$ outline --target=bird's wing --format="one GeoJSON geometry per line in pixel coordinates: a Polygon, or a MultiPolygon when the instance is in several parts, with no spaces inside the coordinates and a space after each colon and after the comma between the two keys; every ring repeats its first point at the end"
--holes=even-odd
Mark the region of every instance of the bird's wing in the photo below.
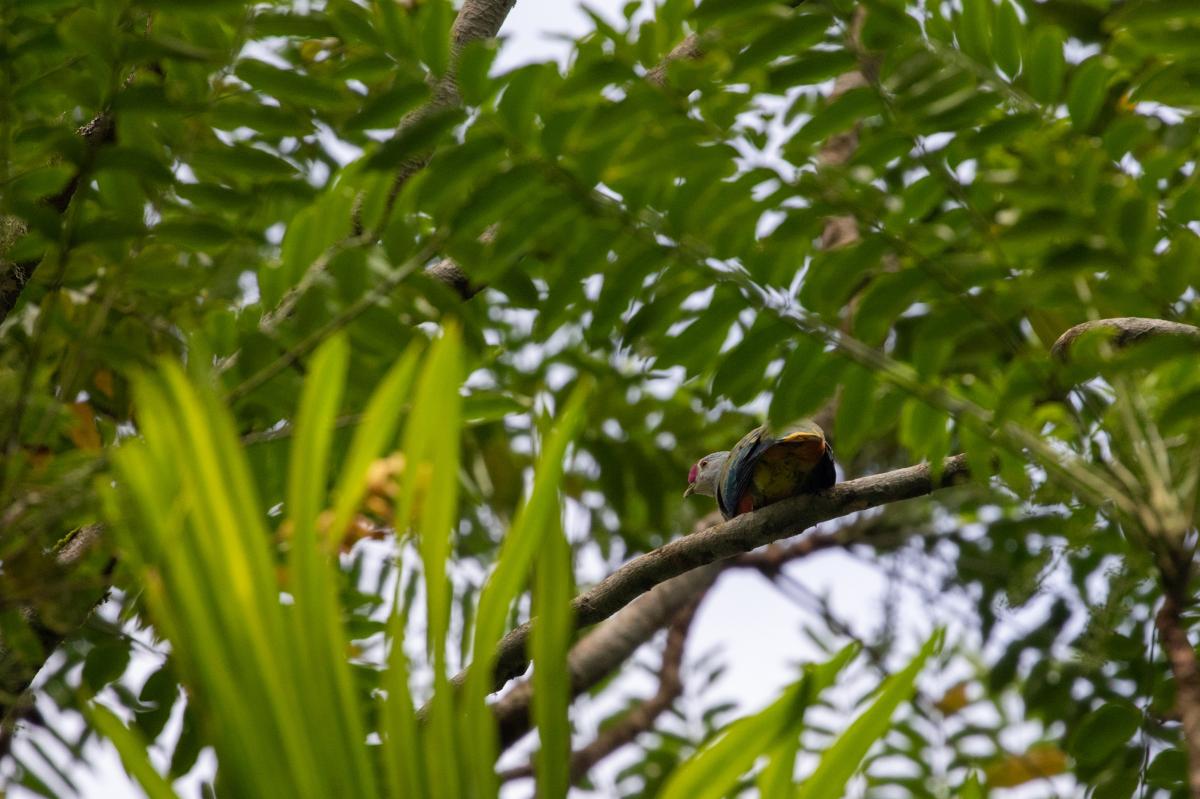
{"type": "Polygon", "coordinates": [[[753,475],[754,466],[765,451],[775,444],[777,440],[770,434],[765,426],[760,426],[743,437],[733,448],[723,467],[718,483],[717,498],[719,508],[726,519],[737,515],[737,504],[749,485],[753,475]]]}

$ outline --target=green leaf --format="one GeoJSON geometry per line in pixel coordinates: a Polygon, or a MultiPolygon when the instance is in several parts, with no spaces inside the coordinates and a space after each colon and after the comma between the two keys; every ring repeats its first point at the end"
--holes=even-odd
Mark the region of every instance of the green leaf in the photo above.
{"type": "Polygon", "coordinates": [[[996,10],[996,16],[993,33],[992,52],[996,62],[1010,78],[1015,78],[1021,69],[1024,31],[1012,0],[1000,0],[996,10]]]}
{"type": "Polygon", "coordinates": [[[933,287],[933,282],[923,268],[911,267],[895,272],[886,272],[875,277],[859,298],[858,304],[854,311],[854,331],[858,338],[874,346],[881,344],[901,314],[916,302],[930,298],[938,293],[933,287]]]}
{"type": "Polygon", "coordinates": [[[170,184],[174,182],[174,175],[159,159],[149,151],[132,147],[111,146],[100,149],[92,166],[96,171],[111,170],[130,172],[149,181],[161,184],[170,184]]]}
{"type": "Polygon", "coordinates": [[[901,415],[900,438],[914,458],[928,462],[932,465],[940,460],[940,456],[944,455],[948,437],[946,415],[939,409],[933,407],[918,399],[913,398],[906,401],[901,415]]]}
{"type": "Polygon", "coordinates": [[[323,108],[333,107],[343,103],[347,96],[344,92],[318,79],[290,69],[281,69],[261,61],[251,59],[239,62],[235,70],[235,74],[254,88],[283,102],[289,102],[299,106],[323,108]]]}
{"type": "Polygon", "coordinates": [[[200,250],[214,248],[229,243],[233,237],[231,231],[218,221],[194,218],[165,220],[153,228],[153,234],[156,240],[180,245],[184,247],[200,250]]]}
{"type": "Polygon", "coordinates": [[[403,531],[415,526],[424,574],[426,605],[426,649],[433,666],[434,692],[425,739],[425,766],[433,797],[461,797],[460,747],[455,734],[455,704],[447,674],[446,649],[452,600],[448,569],[457,517],[461,411],[460,387],[463,379],[461,332],[451,323],[432,347],[419,379],[403,442],[405,462],[396,513],[396,529],[403,531]]]}
{"type": "Polygon", "coordinates": [[[1146,771],[1146,780],[1150,785],[1172,789],[1176,789],[1184,787],[1187,781],[1187,755],[1179,749],[1168,749],[1159,753],[1150,764],[1146,771]]]}
{"type": "Polygon", "coordinates": [[[240,181],[250,177],[264,177],[268,178],[291,177],[295,172],[295,167],[285,160],[260,149],[244,145],[237,145],[226,147],[212,145],[204,149],[195,151],[189,159],[192,166],[199,172],[210,170],[240,181]]]}
{"type": "Polygon", "coordinates": [[[570,671],[566,664],[574,627],[571,603],[574,591],[571,549],[558,518],[552,518],[536,561],[533,594],[533,607],[536,620],[531,632],[530,644],[534,670],[532,710],[541,745],[535,758],[538,796],[566,796],[570,786],[571,730],[568,714],[571,696],[570,671]]]}
{"type": "Polygon", "coordinates": [[[419,43],[419,52],[422,59],[430,68],[431,72],[436,76],[445,75],[450,65],[450,28],[455,16],[450,0],[429,0],[421,4],[418,13],[419,43]]]}
{"type": "Polygon", "coordinates": [[[366,161],[366,168],[391,170],[395,169],[408,159],[422,156],[432,150],[463,118],[463,112],[456,108],[439,108],[424,114],[412,124],[407,126],[378,148],[366,161]]]}
{"type": "MultiPolygon", "coordinates": [[[[221,714],[221,726],[230,733],[213,741],[226,773],[253,792],[304,792],[303,785],[322,786],[321,758],[303,733],[302,694],[313,686],[297,679],[296,662],[309,660],[317,653],[295,649],[279,603],[279,588],[255,486],[228,412],[217,403],[210,390],[193,388],[179,367],[166,361],[155,377],[143,377],[134,386],[141,442],[122,447],[116,460],[130,514],[116,529],[129,566],[157,575],[143,596],[159,629],[169,640],[182,677],[204,707],[221,714]],[[253,733],[268,722],[277,733],[265,741],[253,733]],[[252,750],[235,742],[259,740],[252,750]]],[[[184,733],[173,760],[186,769],[201,745],[197,736],[191,755],[184,743],[197,703],[189,703],[184,733]]]]}
{"type": "Polygon", "coordinates": [[[803,784],[798,792],[797,799],[839,799],[845,794],[845,787],[872,746],[885,735],[890,725],[890,719],[899,705],[911,696],[918,676],[928,658],[941,647],[944,636],[940,630],[933,634],[914,658],[902,671],[889,678],[880,689],[877,698],[821,756],[815,771],[803,784]]]}
{"type": "MultiPolygon", "coordinates": [[[[313,264],[332,247],[349,235],[352,223],[351,209],[356,196],[344,186],[334,186],[319,197],[313,204],[297,212],[290,220],[280,248],[281,267],[280,288],[290,288],[296,286],[303,278],[313,264]]],[[[269,296],[264,291],[264,301],[272,307],[280,297],[269,296]]]]}
{"type": "Polygon", "coordinates": [[[543,447],[535,472],[532,492],[504,539],[496,568],[485,585],[480,597],[472,646],[474,658],[467,676],[462,705],[467,730],[473,731],[466,743],[472,780],[478,793],[487,796],[495,794],[495,774],[493,768],[496,745],[491,712],[484,701],[492,689],[495,646],[503,633],[510,606],[522,590],[531,567],[561,511],[558,500],[558,491],[562,478],[567,447],[583,422],[587,398],[591,391],[591,381],[581,381],[566,403],[543,447]]]}
{"type": "Polygon", "coordinates": [[[337,603],[337,585],[332,561],[344,529],[337,526],[318,529],[318,519],[326,503],[335,425],[345,387],[350,351],[344,334],[328,339],[314,354],[299,402],[290,454],[285,508],[293,529],[288,565],[294,604],[293,612],[300,652],[313,654],[296,664],[300,680],[315,689],[304,710],[314,720],[312,733],[327,769],[332,762],[344,765],[325,775],[339,790],[367,796],[374,791],[374,774],[363,747],[356,744],[365,737],[346,660],[338,654],[344,652],[348,643],[337,603]]]}
{"type": "Polygon", "coordinates": [[[382,36],[374,27],[367,11],[353,2],[329,3],[329,13],[331,22],[341,38],[348,43],[360,42],[369,45],[374,48],[381,48],[383,44],[382,36]]]}
{"type": "Polygon", "coordinates": [[[806,273],[800,291],[800,300],[806,308],[821,314],[832,317],[840,311],[855,290],[873,270],[878,267],[888,250],[888,245],[882,236],[868,236],[854,244],[816,253],[806,273]]]}
{"type": "Polygon", "coordinates": [[[822,41],[832,21],[826,13],[794,13],[753,40],[749,46],[735,57],[732,67],[733,74],[737,74],[784,55],[795,55],[822,41]]]}
{"type": "Polygon", "coordinates": [[[786,797],[794,793],[794,772],[801,742],[799,734],[786,737],[770,754],[767,766],[761,771],[756,781],[760,797],[786,797]]]}
{"type": "Polygon", "coordinates": [[[339,336],[329,340],[317,350],[309,367],[309,377],[305,382],[297,413],[289,463],[287,513],[294,526],[293,535],[297,542],[293,548],[316,545],[316,520],[325,498],[334,420],[340,408],[341,398],[344,389],[349,358],[349,347],[344,337],[339,336]]]}
{"type": "Polygon", "coordinates": [[[957,796],[961,799],[986,799],[986,794],[977,772],[972,772],[959,790],[957,796]]]}
{"type": "MultiPolygon", "coordinates": [[[[327,18],[319,14],[283,13],[264,12],[254,16],[251,22],[251,28],[255,36],[268,37],[298,37],[308,39],[319,39],[336,35],[336,31],[327,18]]],[[[238,6],[242,7],[240,0],[228,0],[229,3],[237,2],[238,6]]],[[[172,1],[186,3],[188,0],[174,0],[172,1]]]]}
{"type": "Polygon", "coordinates": [[[742,776],[762,754],[783,743],[784,739],[798,739],[806,708],[814,703],[858,653],[858,646],[853,644],[843,649],[824,664],[806,666],[803,677],[788,687],[776,701],[755,715],[742,718],[727,726],[718,739],[703,748],[674,771],[660,795],[661,799],[719,799],[729,794],[742,776]]]}
{"type": "Polygon", "coordinates": [[[1134,707],[1121,703],[1107,703],[1087,714],[1073,731],[1070,741],[1069,752],[1081,766],[1099,765],[1109,759],[1135,735],[1141,724],[1141,713],[1134,707]]]}
{"type": "Polygon", "coordinates": [[[382,93],[369,97],[362,109],[345,123],[346,130],[351,131],[394,128],[399,124],[405,115],[428,97],[428,87],[422,82],[401,82],[382,93]]]}
{"type": "Polygon", "coordinates": [[[532,401],[529,397],[515,396],[493,392],[480,392],[476,391],[463,398],[463,419],[468,422],[477,423],[496,421],[508,417],[528,413],[532,407],[532,401]]]}
{"type": "Polygon", "coordinates": [[[1090,58],[1075,68],[1067,93],[1066,101],[1073,125],[1077,130],[1087,130],[1093,123],[1104,102],[1111,73],[1104,61],[1103,56],[1098,55],[1090,58]]]}
{"type": "Polygon", "coordinates": [[[108,709],[94,702],[86,706],[86,714],[88,719],[98,732],[113,743],[127,772],[132,776],[151,799],[173,799],[177,796],[168,780],[159,774],[150,761],[148,743],[140,738],[137,733],[129,729],[108,709]]]}
{"type": "Polygon", "coordinates": [[[331,530],[342,530],[350,523],[352,514],[358,507],[367,491],[366,478],[372,463],[384,454],[388,447],[393,445],[402,409],[411,388],[419,359],[421,340],[414,341],[388,372],[375,390],[356,430],[347,455],[339,470],[340,477],[333,492],[334,502],[331,530]]]}
{"type": "MultiPolygon", "coordinates": [[[[384,706],[382,728],[384,754],[383,761],[390,796],[398,797],[403,796],[416,797],[429,795],[426,778],[421,756],[422,745],[412,701],[408,658],[403,646],[408,618],[407,607],[400,595],[400,580],[398,580],[388,630],[389,652],[387,672],[384,677],[384,684],[387,695],[384,706]]],[[[411,583],[414,588],[417,581],[411,583]]]]}
{"type": "Polygon", "coordinates": [[[85,659],[82,675],[83,682],[93,694],[99,692],[105,685],[118,679],[123,675],[130,659],[130,644],[123,639],[119,638],[102,642],[91,649],[85,659]]]}
{"type": "Polygon", "coordinates": [[[537,110],[544,97],[546,85],[550,76],[550,69],[544,64],[531,64],[511,72],[508,76],[497,109],[500,120],[505,124],[508,133],[517,140],[531,144],[534,139],[534,126],[537,110]]]}
{"type": "Polygon", "coordinates": [[[178,678],[168,664],[164,664],[147,679],[138,697],[139,704],[151,708],[138,710],[135,719],[138,729],[150,740],[154,740],[162,731],[168,721],[179,694],[178,678]]]}
{"type": "Polygon", "coordinates": [[[769,363],[775,358],[788,331],[787,327],[763,313],[740,342],[728,352],[716,356],[720,362],[713,380],[713,391],[728,398],[737,405],[745,404],[766,387],[765,372],[769,363]]]}
{"type": "Polygon", "coordinates": [[[872,371],[857,365],[847,366],[841,381],[841,393],[835,420],[835,434],[832,440],[836,442],[838,454],[844,459],[854,455],[863,443],[880,432],[873,428],[875,406],[876,376],[872,371]]]}
{"type": "Polygon", "coordinates": [[[969,56],[986,65],[991,66],[990,49],[991,32],[990,27],[993,11],[991,0],[962,0],[963,7],[958,26],[957,34],[961,49],[969,56]]]}
{"type": "Polygon", "coordinates": [[[490,71],[498,51],[495,41],[490,40],[469,42],[463,49],[459,57],[456,75],[460,92],[466,105],[471,106],[478,106],[488,99],[495,90],[496,83],[490,76],[490,71]]]}
{"type": "Polygon", "coordinates": [[[814,51],[806,53],[772,68],[768,74],[768,89],[778,94],[793,86],[816,84],[850,71],[856,66],[857,60],[853,54],[844,50],[832,50],[830,51],[814,51]]]}
{"type": "Polygon", "coordinates": [[[843,132],[867,117],[882,113],[883,107],[873,87],[859,87],[845,93],[814,114],[795,134],[793,141],[812,143],[824,140],[835,134],[843,132]]]}
{"type": "Polygon", "coordinates": [[[778,429],[794,420],[810,416],[824,404],[837,388],[842,363],[835,355],[825,352],[823,341],[813,336],[801,336],[796,339],[796,347],[787,358],[775,388],[770,407],[770,421],[772,426],[778,429]]]}
{"type": "Polygon", "coordinates": [[[1056,103],[1061,92],[1065,71],[1065,63],[1061,33],[1056,28],[1041,26],[1035,32],[1025,60],[1027,67],[1024,73],[1031,95],[1040,102],[1047,105],[1056,103]]]}
{"type": "Polygon", "coordinates": [[[231,97],[217,104],[207,112],[207,118],[214,127],[231,131],[241,127],[251,128],[268,137],[302,136],[312,131],[312,123],[303,109],[292,106],[287,107],[267,105],[257,102],[257,98],[243,98],[231,97]]]}
{"type": "Polygon", "coordinates": [[[5,191],[11,201],[18,198],[27,202],[33,202],[56,194],[66,186],[76,172],[76,168],[70,164],[55,164],[31,170],[13,178],[5,187],[5,191]]]}
{"type": "Polygon", "coordinates": [[[742,15],[749,15],[758,11],[760,7],[779,5],[778,0],[703,0],[692,14],[693,21],[702,28],[719,23],[726,23],[730,18],[742,15]]]}

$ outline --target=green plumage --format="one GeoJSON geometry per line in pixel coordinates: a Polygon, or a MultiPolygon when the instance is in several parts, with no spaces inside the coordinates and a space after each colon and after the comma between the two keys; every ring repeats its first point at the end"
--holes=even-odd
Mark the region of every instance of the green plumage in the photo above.
{"type": "Polygon", "coordinates": [[[755,429],[740,440],[731,451],[723,466],[717,484],[717,504],[726,519],[802,493],[812,493],[832,486],[836,479],[833,456],[820,427],[810,420],[790,426],[776,436],[765,425],[755,429]]]}

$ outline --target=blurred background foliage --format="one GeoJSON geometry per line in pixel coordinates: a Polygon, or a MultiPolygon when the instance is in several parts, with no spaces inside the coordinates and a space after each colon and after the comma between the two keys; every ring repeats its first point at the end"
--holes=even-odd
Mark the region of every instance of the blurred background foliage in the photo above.
{"type": "MultiPolygon", "coordinates": [[[[274,655],[343,649],[311,672],[327,695],[307,721],[283,712],[311,699],[303,676],[247,671],[287,725],[397,738],[415,701],[542,601],[521,599],[533,556],[498,556],[534,500],[557,490],[575,569],[540,589],[559,607],[575,583],[689,531],[704,508],[679,502],[688,465],[766,418],[819,416],[848,479],[965,451],[972,483],[875,514],[885,533],[846,545],[900,582],[924,575],[940,582],[925,619],[901,619],[884,607],[869,640],[851,633],[820,598],[808,595],[812,640],[833,656],[859,637],[855,677],[826,697],[824,722],[781,728],[769,708],[748,726],[730,725],[733,709],[701,687],[720,668],[720,653],[694,659],[683,681],[694,685],[607,786],[623,796],[654,796],[720,745],[720,733],[797,744],[759,769],[760,788],[799,756],[803,774],[822,767],[846,716],[941,623],[950,625],[938,671],[929,673],[891,731],[885,725],[855,789],[879,796],[1022,795],[1181,796],[1188,793],[1174,681],[1154,629],[1165,563],[1190,567],[1200,478],[1200,373],[1193,339],[1162,339],[1113,349],[1106,335],[1082,336],[1068,361],[1049,353],[1059,334],[1088,319],[1132,316],[1196,323],[1200,6],[1186,0],[668,0],[627,4],[623,23],[596,16],[566,63],[493,69],[497,41],[461,42],[446,1],[10,0],[0,4],[0,637],[6,732],[4,780],[47,796],[72,791],[72,761],[98,731],[116,744],[146,791],[168,790],[132,754],[156,739],[167,778],[213,773],[196,760],[214,745],[217,792],[254,793],[253,770],[222,739],[220,669],[187,645],[203,632],[152,576],[178,572],[154,531],[234,532],[221,520],[162,517],[176,495],[230,510],[245,557],[284,568],[290,542],[362,487],[361,436],[391,462],[409,506],[418,495],[453,499],[453,508],[345,505],[365,520],[307,566],[316,606],[279,610],[287,575],[257,574],[257,608],[267,618],[313,613],[274,655]],[[399,364],[436,372],[423,399],[395,386],[392,432],[362,432],[399,364]],[[380,680],[406,686],[382,651],[412,658],[407,711],[372,712],[380,680]],[[533,465],[552,440],[571,450],[562,476],[533,491],[533,465]],[[63,563],[72,532],[109,525],[87,557],[63,563]],[[17,696],[38,672],[35,695],[74,721],[49,723],[17,696]],[[223,453],[202,492],[191,434],[223,453]],[[854,236],[822,243],[830,218],[853,218],[854,236]],[[469,287],[425,268],[454,259],[469,287]],[[440,491],[413,482],[426,452],[440,491]],[[485,574],[513,574],[488,604],[485,574]],[[587,384],[577,431],[563,413],[587,384]],[[667,58],[687,36],[700,56],[667,58]],[[833,79],[857,69],[862,77],[833,93],[833,79]]],[[[371,747],[314,749],[313,772],[343,762],[355,796],[411,777],[356,759],[371,747]]],[[[196,576],[220,581],[234,549],[195,554],[196,576]]],[[[541,656],[561,664],[569,626],[541,642],[541,656]]],[[[493,786],[477,768],[447,772],[486,794],[493,786]]],[[[565,707],[540,715],[564,748],[565,707]]],[[[452,720],[420,733],[451,752],[452,720]]]]}

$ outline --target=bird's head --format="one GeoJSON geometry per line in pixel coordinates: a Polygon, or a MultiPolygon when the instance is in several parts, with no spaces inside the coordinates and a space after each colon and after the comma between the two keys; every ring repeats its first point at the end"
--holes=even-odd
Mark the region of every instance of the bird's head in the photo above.
{"type": "Polygon", "coordinates": [[[706,496],[716,496],[718,480],[724,463],[730,452],[723,451],[708,454],[691,467],[688,476],[688,486],[684,493],[685,497],[695,494],[706,496]]]}

